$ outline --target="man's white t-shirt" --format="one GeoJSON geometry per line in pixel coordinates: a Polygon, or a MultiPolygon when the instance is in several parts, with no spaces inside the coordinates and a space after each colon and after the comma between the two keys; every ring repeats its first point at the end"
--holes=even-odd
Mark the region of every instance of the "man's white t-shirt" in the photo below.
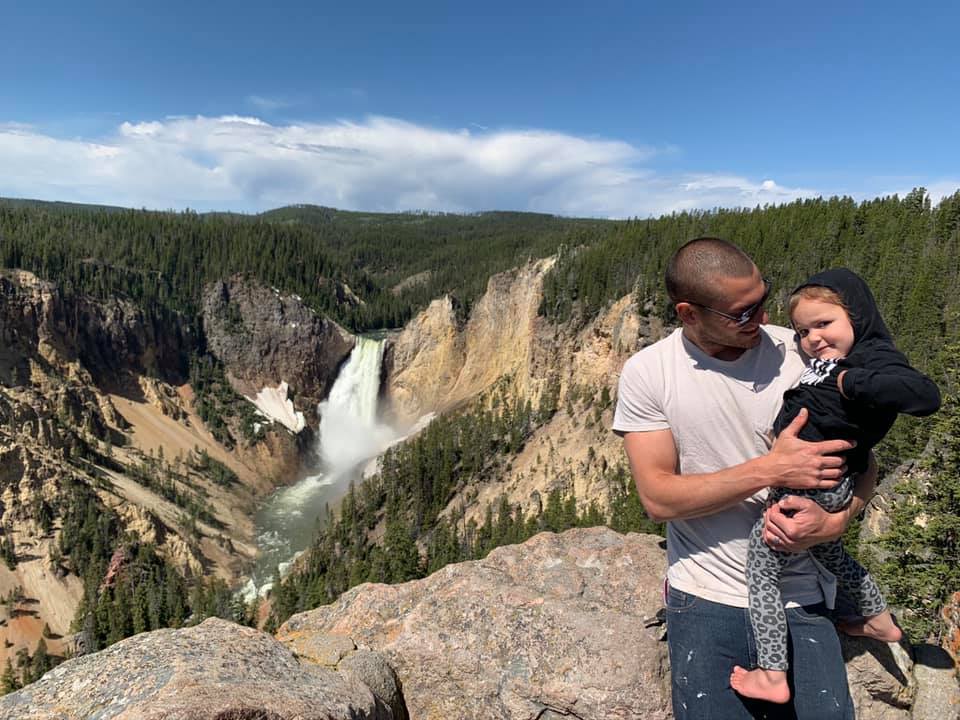
{"type": "MultiPolygon", "coordinates": [[[[783,393],[795,385],[806,366],[796,347],[793,330],[777,326],[761,326],[761,342],[733,361],[719,360],[708,355],[683,336],[682,329],[633,355],[622,371],[613,428],[618,434],[670,429],[676,446],[681,476],[709,473],[729,468],[767,453],[772,442],[771,428],[782,403],[783,393]]],[[[714,514],[691,519],[670,521],[667,526],[668,580],[672,587],[708,600],[736,607],[748,607],[748,594],[745,571],[749,533],[763,511],[766,488],[750,498],[714,514]]],[[[826,600],[831,606],[835,587],[833,576],[817,565],[807,553],[793,554],[780,579],[783,598],[790,605],[809,605],[826,600]]]]}

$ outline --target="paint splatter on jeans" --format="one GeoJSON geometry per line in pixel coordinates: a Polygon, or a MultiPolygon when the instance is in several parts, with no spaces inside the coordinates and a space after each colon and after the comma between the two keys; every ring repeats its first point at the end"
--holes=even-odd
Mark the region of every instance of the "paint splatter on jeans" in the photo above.
{"type": "Polygon", "coordinates": [[[846,671],[836,630],[823,604],[787,609],[786,614],[789,631],[788,651],[792,667],[788,675],[792,695],[790,703],[781,705],[743,698],[729,686],[729,675],[734,665],[753,667],[756,655],[748,609],[715,603],[669,587],[666,603],[667,636],[671,665],[673,713],[676,720],[854,720],[854,709],[847,685],[846,671]]]}

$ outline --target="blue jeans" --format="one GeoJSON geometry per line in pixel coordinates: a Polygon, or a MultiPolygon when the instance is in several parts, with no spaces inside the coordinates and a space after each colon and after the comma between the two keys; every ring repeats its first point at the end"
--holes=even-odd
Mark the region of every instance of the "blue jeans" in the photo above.
{"type": "Polygon", "coordinates": [[[789,679],[792,702],[782,705],[742,698],[729,686],[729,677],[735,664],[750,669],[755,668],[756,654],[748,609],[719,604],[670,588],[668,593],[666,614],[672,681],[673,709],[675,720],[732,720],[758,718],[769,720],[854,720],[854,708],[849,693],[845,668],[837,633],[823,604],[787,609],[786,614],[789,631],[789,679]]]}

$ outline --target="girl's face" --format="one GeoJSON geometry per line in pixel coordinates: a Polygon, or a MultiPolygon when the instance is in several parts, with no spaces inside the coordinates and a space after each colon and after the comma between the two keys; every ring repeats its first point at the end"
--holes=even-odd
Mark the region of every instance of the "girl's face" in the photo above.
{"type": "Polygon", "coordinates": [[[792,323],[800,338],[801,349],[811,357],[819,359],[839,359],[847,356],[853,347],[855,340],[853,327],[844,308],[838,305],[820,300],[800,298],[792,314],[792,323]]]}

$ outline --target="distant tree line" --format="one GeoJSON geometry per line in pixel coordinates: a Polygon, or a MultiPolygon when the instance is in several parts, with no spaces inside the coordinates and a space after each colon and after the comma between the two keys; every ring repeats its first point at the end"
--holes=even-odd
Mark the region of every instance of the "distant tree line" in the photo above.
{"type": "Polygon", "coordinates": [[[0,266],[28,270],[59,285],[65,293],[83,293],[101,298],[124,296],[139,304],[152,318],[173,310],[196,319],[204,286],[235,273],[248,273],[269,286],[300,295],[307,304],[355,331],[401,326],[435,297],[454,293],[465,311],[484,290],[489,276],[535,258],[552,255],[561,244],[586,244],[608,224],[598,221],[575,220],[527,213],[482,213],[473,215],[352,213],[309,206],[285,208],[254,216],[218,213],[158,212],[65,204],[0,200],[0,266]],[[344,298],[340,284],[345,284],[362,302],[357,304],[344,298]],[[405,280],[417,275],[422,279],[394,291],[405,280]]]}

